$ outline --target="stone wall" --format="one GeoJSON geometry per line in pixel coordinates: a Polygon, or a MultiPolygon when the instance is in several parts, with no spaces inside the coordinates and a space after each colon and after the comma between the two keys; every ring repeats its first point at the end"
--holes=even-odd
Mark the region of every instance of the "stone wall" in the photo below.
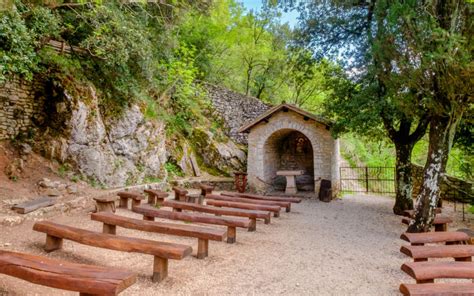
{"type": "MultiPolygon", "coordinates": [[[[469,182],[451,176],[447,176],[445,180],[441,182],[441,192],[440,196],[445,200],[454,200],[459,201],[467,199],[473,199],[473,192],[472,188],[473,184],[469,182]]],[[[414,184],[413,191],[413,198],[416,198],[420,191],[423,180],[423,167],[418,165],[412,164],[412,168],[413,184],[414,184]]]]}
{"type": "Polygon", "coordinates": [[[34,121],[42,121],[42,111],[44,103],[44,96],[37,96],[37,91],[42,88],[41,82],[36,80],[29,82],[15,77],[0,86],[0,140],[15,138],[21,133],[27,133],[32,126],[34,121]]]}
{"type": "Polygon", "coordinates": [[[228,136],[235,141],[242,144],[247,144],[247,134],[242,134],[238,132],[238,129],[246,123],[251,121],[269,109],[270,107],[258,99],[253,97],[246,96],[222,87],[217,86],[210,84],[206,84],[206,88],[210,99],[215,110],[216,115],[222,118],[226,127],[228,136]]]}

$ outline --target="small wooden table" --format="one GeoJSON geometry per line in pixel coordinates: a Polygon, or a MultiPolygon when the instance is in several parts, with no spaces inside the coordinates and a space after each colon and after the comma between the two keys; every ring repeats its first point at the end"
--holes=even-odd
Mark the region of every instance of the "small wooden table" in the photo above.
{"type": "Polygon", "coordinates": [[[280,171],[277,171],[277,175],[286,177],[286,185],[285,194],[296,194],[297,192],[296,182],[295,177],[304,174],[304,170],[284,170],[280,171]]]}

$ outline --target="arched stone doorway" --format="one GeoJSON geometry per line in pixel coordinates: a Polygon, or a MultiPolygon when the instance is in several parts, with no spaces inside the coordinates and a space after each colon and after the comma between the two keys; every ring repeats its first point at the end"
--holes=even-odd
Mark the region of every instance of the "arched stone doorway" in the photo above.
{"type": "Polygon", "coordinates": [[[286,184],[285,176],[277,176],[276,172],[280,170],[303,170],[304,174],[296,177],[296,184],[299,191],[314,191],[314,155],[311,141],[302,133],[293,129],[282,129],[275,132],[268,137],[263,146],[264,164],[264,181],[271,186],[273,190],[280,191],[284,191],[286,184]]]}

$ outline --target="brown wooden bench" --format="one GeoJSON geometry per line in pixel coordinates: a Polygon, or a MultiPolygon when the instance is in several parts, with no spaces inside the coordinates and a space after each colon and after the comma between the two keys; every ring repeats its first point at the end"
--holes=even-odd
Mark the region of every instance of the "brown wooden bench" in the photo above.
{"type": "Polygon", "coordinates": [[[159,210],[150,206],[142,205],[143,206],[134,207],[133,210],[135,212],[143,215],[149,217],[148,219],[161,218],[173,220],[178,220],[188,222],[193,222],[216,225],[220,225],[227,226],[227,243],[235,243],[236,239],[236,228],[250,228],[250,224],[249,220],[237,219],[233,218],[221,217],[217,217],[206,215],[194,213],[188,213],[174,212],[162,210],[159,210]]]}
{"type": "Polygon", "coordinates": [[[118,197],[116,196],[103,196],[99,197],[94,197],[93,199],[96,203],[96,212],[110,212],[115,213],[116,209],[115,203],[118,199],[118,197]]]}
{"type": "MultiPolygon", "coordinates": [[[[443,232],[447,231],[447,225],[448,223],[452,223],[454,221],[450,218],[445,216],[438,215],[434,217],[434,219],[433,223],[436,232],[443,232]]],[[[402,218],[402,223],[405,224],[409,225],[412,219],[407,217],[403,217],[405,218],[402,218]]]]}
{"type": "Polygon", "coordinates": [[[252,210],[267,211],[272,212],[274,213],[274,217],[279,217],[281,208],[279,206],[265,205],[247,203],[237,202],[225,201],[209,199],[209,200],[206,201],[207,206],[208,205],[219,207],[224,207],[235,208],[252,210]]]}
{"type": "Polygon", "coordinates": [[[46,221],[34,223],[33,230],[47,234],[46,239],[45,251],[50,252],[62,248],[63,239],[67,239],[79,243],[91,246],[126,252],[133,252],[154,255],[153,273],[152,282],[159,282],[168,276],[168,259],[180,260],[192,253],[192,248],[185,245],[154,241],[136,238],[126,237],[107,234],[99,233],[46,221]]]}
{"type": "Polygon", "coordinates": [[[408,256],[413,258],[415,262],[426,261],[430,258],[453,258],[457,261],[472,261],[472,257],[474,254],[474,246],[470,245],[438,245],[436,246],[401,246],[400,252],[408,256]]]}
{"type": "Polygon", "coordinates": [[[256,204],[268,205],[279,206],[286,209],[286,212],[290,212],[291,208],[291,203],[289,202],[269,201],[244,198],[233,196],[217,195],[213,194],[209,194],[204,198],[208,199],[219,200],[237,202],[256,204]]]}
{"type": "Polygon", "coordinates": [[[432,296],[436,295],[439,296],[470,295],[474,295],[474,283],[438,283],[434,284],[426,283],[424,284],[401,284],[399,289],[402,294],[406,296],[432,296]]]}
{"type": "Polygon", "coordinates": [[[186,201],[187,199],[186,197],[188,193],[188,191],[178,187],[173,187],[172,190],[174,191],[175,197],[174,199],[177,201],[186,201]]]}
{"type": "Polygon", "coordinates": [[[82,295],[116,295],[136,282],[136,276],[134,273],[120,269],[111,267],[102,267],[91,265],[80,264],[51,259],[46,257],[14,252],[0,250],[0,273],[19,278],[32,283],[59,289],[78,292],[82,295]]]}
{"type": "Polygon", "coordinates": [[[435,262],[411,262],[403,264],[401,268],[402,270],[415,279],[418,284],[429,283],[433,283],[435,279],[446,278],[471,279],[474,279],[474,262],[462,262],[454,261],[450,262],[440,261],[435,262]]]}
{"type": "Polygon", "coordinates": [[[222,192],[221,195],[223,196],[236,197],[244,199],[253,200],[265,201],[278,202],[283,202],[287,203],[286,210],[286,212],[290,212],[291,210],[291,202],[289,201],[284,201],[271,199],[261,198],[257,198],[248,196],[240,193],[232,192],[222,192]]]}
{"type": "Polygon", "coordinates": [[[161,191],[157,190],[149,189],[145,189],[144,191],[148,196],[148,204],[154,205],[158,204],[159,206],[163,202],[165,198],[169,196],[170,195],[166,192],[161,191]]]}
{"type": "Polygon", "coordinates": [[[303,200],[300,198],[293,197],[289,197],[273,196],[261,195],[246,193],[230,192],[226,191],[221,193],[223,195],[237,196],[240,197],[255,199],[264,200],[281,201],[295,203],[299,203],[303,200]]]}
{"type": "Polygon", "coordinates": [[[205,197],[208,194],[212,194],[212,192],[214,189],[214,187],[209,185],[203,184],[199,184],[199,186],[201,190],[201,195],[205,197]]]}
{"type": "Polygon", "coordinates": [[[249,227],[249,231],[256,231],[256,219],[264,219],[265,224],[269,224],[271,217],[270,212],[250,210],[237,209],[229,208],[221,208],[188,203],[183,202],[171,201],[164,201],[163,206],[170,207],[179,211],[186,210],[205,213],[218,215],[229,216],[245,217],[249,218],[251,226],[249,227]]]}
{"type": "Polygon", "coordinates": [[[128,200],[131,199],[132,201],[132,207],[140,205],[141,201],[145,199],[145,198],[141,193],[137,192],[130,192],[122,191],[117,193],[120,199],[119,208],[122,208],[127,209],[128,207],[128,200]]]}
{"type": "MultiPolygon", "coordinates": [[[[405,210],[404,212],[403,210],[403,215],[406,217],[413,218],[415,213],[415,210],[405,210]]],[[[442,208],[435,208],[435,214],[441,214],[442,212],[442,208]]]]}
{"type": "Polygon", "coordinates": [[[427,232],[423,233],[403,233],[400,238],[408,242],[412,245],[423,245],[429,243],[439,243],[454,244],[458,244],[465,243],[469,239],[468,235],[462,232],[427,232]]]}
{"type": "Polygon", "coordinates": [[[218,241],[222,241],[226,238],[227,232],[222,229],[217,229],[188,225],[175,224],[141,220],[117,215],[109,213],[94,213],[90,216],[92,220],[102,222],[103,224],[103,233],[116,234],[116,226],[131,229],[143,231],[179,236],[197,238],[198,240],[197,258],[202,259],[208,256],[208,252],[209,240],[218,241]]]}

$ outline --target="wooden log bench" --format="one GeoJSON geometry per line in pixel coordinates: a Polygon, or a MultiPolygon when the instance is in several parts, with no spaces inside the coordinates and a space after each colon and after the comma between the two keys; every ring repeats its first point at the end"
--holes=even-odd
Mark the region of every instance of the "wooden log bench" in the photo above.
{"type": "Polygon", "coordinates": [[[474,279],[474,262],[468,262],[450,261],[452,262],[440,261],[435,262],[431,261],[426,262],[412,262],[406,263],[402,265],[401,270],[405,272],[409,275],[415,279],[418,284],[430,283],[434,283],[434,279],[458,278],[456,279],[474,279]]]}
{"type": "Polygon", "coordinates": [[[226,201],[216,200],[211,199],[206,201],[206,204],[211,206],[222,207],[234,208],[251,210],[255,210],[273,212],[274,216],[275,217],[279,217],[281,208],[279,206],[267,205],[256,204],[237,202],[226,201]]]}
{"type": "Polygon", "coordinates": [[[147,221],[121,216],[109,213],[95,213],[91,215],[91,220],[102,222],[103,224],[103,233],[116,234],[116,226],[122,227],[124,228],[170,235],[197,238],[198,240],[197,259],[203,259],[208,256],[209,240],[218,241],[222,241],[226,238],[227,232],[222,229],[217,229],[188,225],[174,224],[161,222],[147,221]]]}
{"type": "Polygon", "coordinates": [[[225,191],[220,194],[225,195],[236,196],[246,198],[256,199],[260,200],[264,200],[281,201],[295,203],[299,203],[303,200],[301,198],[291,197],[272,196],[262,195],[252,194],[248,193],[244,193],[232,192],[225,191]]]}
{"type": "Polygon", "coordinates": [[[212,194],[212,192],[214,189],[214,187],[209,185],[203,184],[199,184],[199,186],[201,190],[201,195],[205,197],[208,194],[212,194]]]}
{"type": "MultiPolygon", "coordinates": [[[[413,218],[415,214],[415,210],[405,210],[404,212],[403,210],[403,215],[406,217],[413,218]]],[[[442,212],[442,208],[435,208],[435,214],[441,214],[442,212]]]]}
{"type": "Polygon", "coordinates": [[[161,205],[165,198],[166,198],[170,195],[166,192],[150,189],[145,189],[144,191],[148,196],[148,204],[155,205],[161,205]]]}
{"type": "Polygon", "coordinates": [[[472,257],[474,254],[474,246],[470,245],[439,245],[435,246],[431,245],[432,246],[401,246],[400,252],[414,259],[415,262],[423,261],[427,261],[432,258],[453,258],[457,261],[472,261],[472,257]]]}
{"type": "Polygon", "coordinates": [[[254,204],[270,205],[274,206],[278,206],[286,209],[286,212],[290,212],[291,208],[291,202],[269,201],[252,199],[244,198],[233,196],[218,195],[212,194],[208,194],[205,198],[209,200],[209,199],[227,201],[238,202],[254,204]]]}
{"type": "Polygon", "coordinates": [[[136,274],[131,272],[116,268],[72,263],[66,261],[51,259],[46,257],[14,252],[0,250],[0,273],[19,278],[32,283],[59,289],[78,292],[82,295],[116,295],[136,282],[136,274]]]}
{"type": "Polygon", "coordinates": [[[469,239],[468,235],[462,232],[427,232],[423,233],[403,233],[400,238],[408,242],[412,245],[423,245],[428,243],[432,244],[433,243],[460,244],[465,243],[469,239]]]}
{"type": "Polygon", "coordinates": [[[46,239],[45,251],[50,252],[62,248],[62,243],[64,239],[91,246],[119,251],[140,253],[154,255],[153,274],[152,278],[153,282],[159,282],[168,276],[168,259],[180,260],[192,253],[192,249],[190,246],[135,238],[99,233],[46,221],[34,223],[33,230],[47,234],[46,239]]]}
{"type": "MultiPolygon", "coordinates": [[[[433,224],[436,232],[443,232],[447,231],[447,225],[448,223],[452,223],[454,221],[450,218],[445,216],[437,215],[434,219],[433,224]]],[[[409,225],[412,219],[407,217],[403,217],[405,218],[402,218],[402,223],[405,224],[409,225]]]]}
{"type": "Polygon", "coordinates": [[[133,211],[148,217],[148,219],[152,220],[156,217],[157,218],[161,218],[173,220],[178,220],[188,222],[192,222],[208,224],[217,225],[227,226],[227,243],[236,243],[236,227],[249,229],[251,225],[249,220],[237,219],[233,218],[221,217],[217,217],[206,215],[194,213],[188,213],[174,212],[162,210],[157,209],[146,205],[141,205],[143,206],[134,207],[133,211]]]}
{"type": "Polygon", "coordinates": [[[402,294],[406,296],[435,296],[433,295],[442,296],[467,295],[474,295],[474,283],[438,283],[434,284],[426,283],[424,284],[401,284],[399,289],[402,294]]]}
{"type": "Polygon", "coordinates": [[[98,212],[110,212],[115,213],[116,209],[116,207],[115,203],[118,199],[118,197],[116,196],[104,196],[102,197],[94,197],[93,199],[96,203],[96,207],[95,211],[98,212]]]}
{"type": "Polygon", "coordinates": [[[291,210],[291,202],[289,201],[280,200],[261,198],[256,198],[256,196],[248,196],[240,193],[228,192],[222,192],[221,195],[223,196],[236,197],[244,199],[253,200],[265,201],[278,202],[283,202],[287,203],[286,210],[286,212],[290,212],[291,210]]]}
{"type": "Polygon", "coordinates": [[[119,208],[122,208],[127,209],[128,207],[128,200],[130,199],[133,201],[131,207],[140,205],[141,201],[145,199],[145,198],[141,193],[137,192],[130,192],[122,191],[117,193],[120,199],[119,208]]]}
{"type": "Polygon", "coordinates": [[[266,211],[245,210],[241,209],[223,208],[193,204],[181,202],[173,201],[166,201],[162,204],[165,206],[170,207],[179,211],[186,210],[205,213],[212,214],[219,216],[221,215],[226,216],[230,216],[245,217],[249,218],[251,226],[249,227],[249,231],[256,231],[256,219],[264,219],[265,224],[269,224],[271,217],[270,212],[266,211]]]}
{"type": "Polygon", "coordinates": [[[174,192],[175,196],[175,200],[177,201],[181,201],[185,202],[187,199],[186,197],[188,193],[188,191],[184,189],[177,187],[173,187],[172,189],[174,192]]]}

